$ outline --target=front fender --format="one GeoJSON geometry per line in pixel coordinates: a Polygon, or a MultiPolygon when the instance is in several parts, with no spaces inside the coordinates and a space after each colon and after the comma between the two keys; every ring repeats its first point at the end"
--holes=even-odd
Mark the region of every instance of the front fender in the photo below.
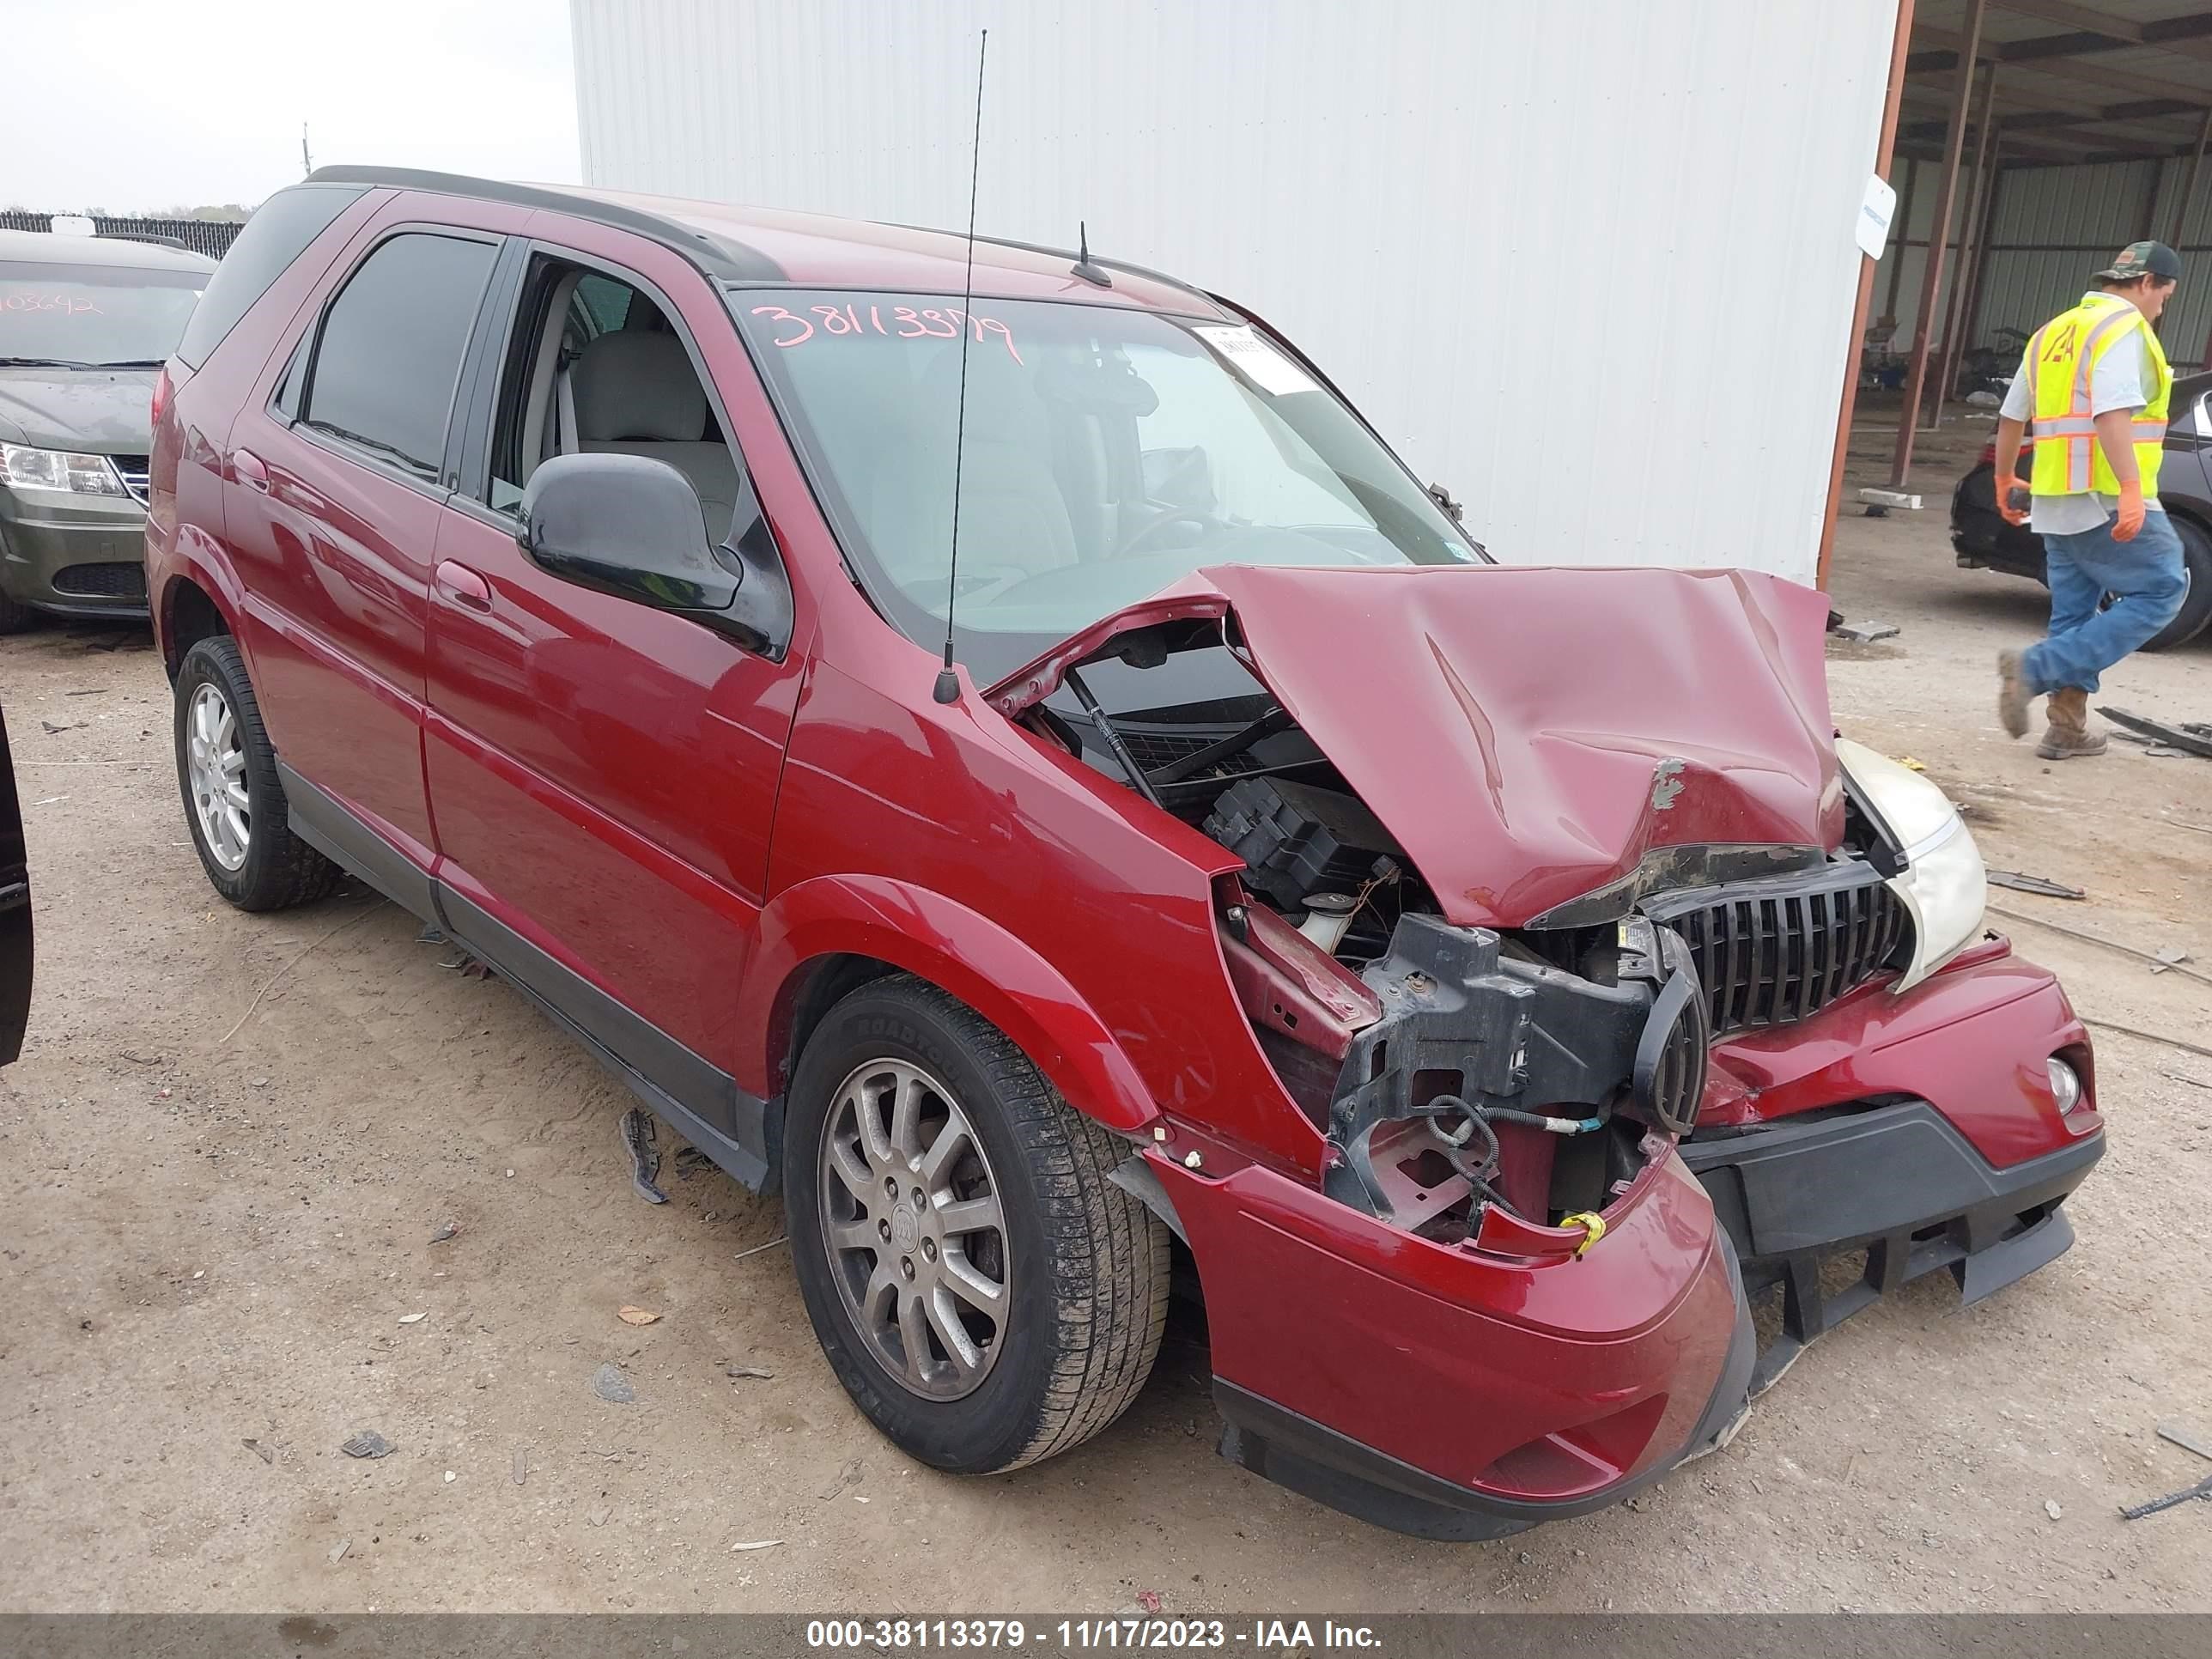
{"type": "Polygon", "coordinates": [[[782,890],[763,912],[759,945],[739,989],[737,1036],[742,1054],[759,1057],[758,1092],[773,1093],[779,1085],[798,1000],[810,964],[838,954],[872,957],[921,977],[960,999],[1013,1041],[1071,1104],[1110,1129],[1133,1134],[1146,1132],[1159,1115],[1136,1069],[1100,1018],[1047,960],[1000,924],[951,898],[914,884],[879,875],[817,876],[782,890]]]}

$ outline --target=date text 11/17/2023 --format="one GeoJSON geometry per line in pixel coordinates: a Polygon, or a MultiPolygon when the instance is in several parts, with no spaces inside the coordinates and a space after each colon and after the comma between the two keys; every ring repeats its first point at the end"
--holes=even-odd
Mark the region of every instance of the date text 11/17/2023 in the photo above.
{"type": "Polygon", "coordinates": [[[1109,1650],[1164,1650],[1191,1649],[1237,1650],[1263,1654],[1304,1654],[1321,1649],[1380,1652],[1382,1635],[1368,1625],[1258,1618],[1239,1626],[1223,1620],[1149,1617],[1129,1614],[1028,1621],[1012,1619],[833,1619],[808,1620],[805,1634],[809,1648],[830,1650],[865,1648],[880,1651],[971,1649],[1064,1652],[1109,1650]]]}
{"type": "Polygon", "coordinates": [[[807,308],[816,320],[796,314],[780,306],[765,305],[752,307],[752,314],[796,326],[799,331],[781,333],[773,343],[780,348],[795,348],[823,337],[878,336],[911,339],[928,337],[957,338],[963,322],[973,325],[975,343],[982,344],[987,334],[997,337],[1017,364],[1023,362],[1008,326],[999,319],[975,316],[955,306],[918,309],[902,305],[890,307],[890,318],[887,325],[882,305],[871,301],[864,308],[855,304],[815,304],[807,308]]]}

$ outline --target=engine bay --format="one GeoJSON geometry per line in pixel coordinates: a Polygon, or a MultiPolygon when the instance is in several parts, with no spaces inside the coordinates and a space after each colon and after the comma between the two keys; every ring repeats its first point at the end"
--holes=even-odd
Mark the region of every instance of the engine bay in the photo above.
{"type": "Polygon", "coordinates": [[[1457,926],[1446,920],[1412,856],[1245,662],[1220,622],[1194,619],[1121,635],[1111,656],[1067,670],[1057,694],[1025,713],[1032,730],[1129,787],[1237,855],[1243,869],[1217,884],[1217,922],[1230,977],[1258,1040],[1289,1095],[1328,1137],[1324,1188],[1334,1198],[1441,1243],[1474,1237],[1492,1210],[1534,1226],[1557,1226],[1600,1212],[1696,1120],[1708,1036],[1692,956],[1674,930],[1638,915],[1512,930],[1457,926]],[[1173,663],[1173,689],[1218,694],[1147,705],[1150,676],[1173,663]]]}

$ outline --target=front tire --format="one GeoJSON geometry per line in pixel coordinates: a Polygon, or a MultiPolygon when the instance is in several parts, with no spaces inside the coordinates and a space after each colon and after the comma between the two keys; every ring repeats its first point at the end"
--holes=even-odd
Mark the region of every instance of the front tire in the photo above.
{"type": "Polygon", "coordinates": [[[201,640],[188,650],[174,682],[174,742],[179,784],[193,843],[210,882],[229,903],[246,911],[278,910],[327,895],[343,872],[293,833],[277,766],[238,646],[227,635],[201,640]]]}
{"type": "Polygon", "coordinates": [[[1152,1370],[1166,1316],[1170,1252],[1166,1228],[1107,1177],[1128,1154],[1127,1145],[1068,1107],[1009,1038],[944,991],[907,975],[867,983],[835,1005],[810,1038],[792,1079],[784,1147],[784,1187],[794,1267],[814,1329],[842,1383],[881,1432],[916,1460],[955,1474],[1010,1470],[1068,1449],[1105,1428],[1133,1401],[1152,1370]]]}

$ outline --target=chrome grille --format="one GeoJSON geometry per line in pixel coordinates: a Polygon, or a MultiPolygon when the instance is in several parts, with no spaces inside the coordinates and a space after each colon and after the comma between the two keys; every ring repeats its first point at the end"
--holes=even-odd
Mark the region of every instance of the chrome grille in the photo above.
{"type": "Polygon", "coordinates": [[[143,506],[148,503],[150,459],[148,455],[115,454],[108,458],[130,495],[143,506]]]}
{"type": "Polygon", "coordinates": [[[1910,920],[1901,902],[1876,872],[1861,861],[1845,861],[1801,876],[1656,896],[1643,907],[1653,919],[1670,924],[1689,946],[1705,989],[1709,1026],[1714,1035],[1801,1022],[1888,966],[1906,937],[1910,920]]]}

